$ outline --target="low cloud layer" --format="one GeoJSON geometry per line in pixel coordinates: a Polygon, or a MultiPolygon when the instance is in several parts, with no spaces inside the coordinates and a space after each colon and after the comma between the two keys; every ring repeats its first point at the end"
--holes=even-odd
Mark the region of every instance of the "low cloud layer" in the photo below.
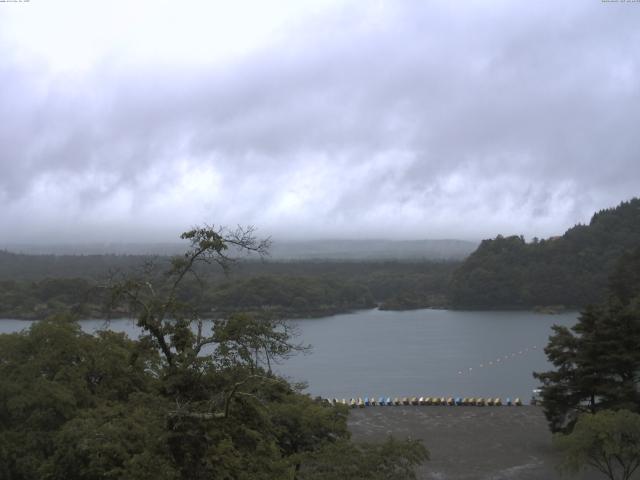
{"type": "Polygon", "coordinates": [[[72,18],[63,1],[52,14],[58,28],[96,36],[102,47],[87,51],[81,36],[57,49],[38,49],[56,29],[42,33],[42,42],[33,42],[40,3],[0,5],[0,59],[0,242],[85,241],[168,241],[195,223],[254,224],[264,233],[283,238],[371,237],[394,238],[481,238],[510,233],[544,236],[559,233],[575,223],[588,221],[592,212],[639,194],[640,179],[640,29],[640,4],[587,2],[440,2],[400,1],[365,8],[362,4],[325,2],[312,11],[273,11],[274,29],[243,44],[240,32],[252,23],[234,13],[235,34],[213,39],[204,21],[194,25],[188,19],[221,13],[204,3],[170,12],[177,19],[171,31],[154,28],[154,3],[139,30],[151,32],[144,50],[119,38],[118,23],[102,25],[93,17],[72,18]],[[172,42],[192,27],[185,44],[172,42]]]}

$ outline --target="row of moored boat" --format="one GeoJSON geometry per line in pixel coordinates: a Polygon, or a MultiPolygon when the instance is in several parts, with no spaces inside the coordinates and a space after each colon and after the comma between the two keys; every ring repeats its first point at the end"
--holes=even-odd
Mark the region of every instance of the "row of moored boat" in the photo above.
{"type": "Polygon", "coordinates": [[[423,405],[462,406],[522,406],[522,401],[518,398],[512,399],[508,397],[503,401],[501,398],[465,397],[393,397],[395,398],[387,397],[359,397],[348,399],[326,399],[327,402],[335,405],[340,404],[348,406],[352,408],[362,408],[372,406],[391,406],[412,405],[414,406],[423,405]]]}

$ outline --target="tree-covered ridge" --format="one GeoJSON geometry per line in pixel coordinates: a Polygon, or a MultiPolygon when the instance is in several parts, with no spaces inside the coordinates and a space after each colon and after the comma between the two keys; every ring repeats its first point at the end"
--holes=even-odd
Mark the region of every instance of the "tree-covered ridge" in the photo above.
{"type": "Polygon", "coordinates": [[[0,250],[0,280],[39,280],[45,278],[76,278],[93,279],[102,277],[110,271],[115,270],[126,270],[139,265],[151,257],[139,255],[53,255],[49,254],[31,255],[0,250]]]}
{"type": "Polygon", "coordinates": [[[603,210],[594,214],[589,225],[576,225],[560,237],[538,240],[527,243],[522,236],[499,236],[492,240],[483,240],[477,250],[453,273],[450,292],[451,303],[458,308],[530,308],[538,306],[561,305],[568,307],[580,307],[604,299],[609,276],[612,272],[618,259],[626,252],[640,245],[640,199],[635,198],[614,208],[603,210]]]}
{"type": "MultiPolygon", "coordinates": [[[[180,294],[193,303],[209,317],[236,311],[270,312],[285,317],[319,316],[378,306],[391,309],[414,308],[445,305],[450,274],[457,264],[446,262],[419,262],[415,263],[395,262],[241,262],[234,265],[231,275],[225,276],[209,268],[199,268],[199,278],[207,280],[207,287],[203,289],[197,278],[188,278],[181,283],[180,294]]],[[[107,275],[101,274],[94,277],[60,277],[12,280],[0,280],[0,318],[40,319],[61,312],[70,312],[85,318],[104,318],[104,299],[99,285],[106,283],[107,275]]],[[[140,257],[127,257],[127,261],[147,262],[152,259],[140,257]]],[[[165,257],[155,258],[156,265],[165,266],[169,264],[165,257]]],[[[136,271],[131,266],[120,271],[136,271]]],[[[64,267],[61,271],[71,271],[64,267]]]]}

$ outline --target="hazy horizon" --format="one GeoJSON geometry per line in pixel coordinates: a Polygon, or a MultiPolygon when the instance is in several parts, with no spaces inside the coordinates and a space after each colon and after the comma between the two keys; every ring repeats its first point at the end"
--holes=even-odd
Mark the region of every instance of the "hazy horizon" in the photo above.
{"type": "MultiPolygon", "coordinates": [[[[282,261],[295,260],[365,261],[370,260],[460,260],[466,257],[477,248],[478,242],[452,239],[404,240],[364,239],[335,239],[292,241],[284,241],[272,239],[271,245],[264,260],[282,261]]],[[[0,244],[0,251],[4,250],[12,253],[32,255],[158,255],[162,256],[183,254],[189,243],[183,242],[149,243],[77,243],[55,244],[38,243],[24,244],[0,244]]],[[[259,259],[257,255],[238,252],[238,256],[250,259],[259,259]]]]}
{"type": "Polygon", "coordinates": [[[367,3],[345,0],[239,2],[91,1],[61,0],[54,2],[0,2],[0,244],[173,243],[181,232],[197,224],[256,225],[259,236],[293,240],[340,238],[417,240],[442,238],[477,241],[501,234],[546,237],[561,234],[576,223],[587,223],[595,211],[611,207],[640,194],[640,138],[634,128],[640,121],[640,2],[516,2],[380,1],[367,3]]]}

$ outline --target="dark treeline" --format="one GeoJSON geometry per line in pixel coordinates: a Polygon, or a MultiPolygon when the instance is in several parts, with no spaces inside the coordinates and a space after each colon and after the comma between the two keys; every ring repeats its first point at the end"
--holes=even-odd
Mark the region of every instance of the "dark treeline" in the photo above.
{"type": "MultiPolygon", "coordinates": [[[[190,277],[180,288],[184,299],[197,304],[200,311],[209,312],[212,316],[235,311],[266,311],[287,317],[324,315],[377,306],[389,309],[399,309],[446,306],[447,290],[451,273],[459,262],[401,262],[397,261],[379,262],[312,261],[282,262],[244,260],[235,264],[228,276],[213,267],[200,267],[197,271],[198,277],[190,277]],[[207,287],[203,289],[200,280],[206,281],[207,287]]],[[[104,315],[101,285],[105,284],[110,276],[135,273],[146,265],[160,271],[169,264],[169,257],[97,255],[85,256],[21,255],[3,252],[0,255],[0,316],[5,317],[34,319],[65,311],[87,317],[100,317],[104,315]]]]}
{"type": "MultiPolygon", "coordinates": [[[[563,236],[526,242],[522,236],[499,236],[492,240],[485,240],[464,262],[448,261],[345,261],[341,260],[281,261],[243,259],[235,263],[229,276],[211,266],[199,267],[195,273],[209,285],[204,289],[195,276],[182,284],[183,299],[198,303],[199,310],[215,315],[237,311],[266,311],[285,317],[318,316],[377,306],[384,309],[439,308],[528,308],[558,306],[580,308],[604,298],[608,279],[618,259],[626,252],[640,244],[640,199],[633,199],[612,209],[603,210],[595,214],[588,225],[578,225],[568,230],[563,236]]],[[[41,318],[62,311],[93,317],[104,315],[99,287],[114,275],[134,273],[152,264],[158,272],[169,265],[170,257],[129,255],[88,255],[84,256],[26,255],[0,251],[0,317],[41,318]]]]}
{"type": "Polygon", "coordinates": [[[40,280],[44,278],[75,278],[92,279],[103,278],[109,271],[126,270],[137,267],[152,257],[137,255],[31,255],[14,253],[0,250],[0,280],[40,280]]]}
{"type": "Polygon", "coordinates": [[[593,215],[589,225],[576,225],[561,236],[543,240],[534,239],[528,244],[522,236],[498,237],[492,240],[484,240],[477,249],[453,274],[450,292],[451,303],[457,308],[529,308],[540,306],[560,305],[571,308],[580,307],[602,300],[605,295],[608,279],[618,260],[623,254],[640,245],[640,199],[635,198],[614,208],[600,211],[593,215]]]}

